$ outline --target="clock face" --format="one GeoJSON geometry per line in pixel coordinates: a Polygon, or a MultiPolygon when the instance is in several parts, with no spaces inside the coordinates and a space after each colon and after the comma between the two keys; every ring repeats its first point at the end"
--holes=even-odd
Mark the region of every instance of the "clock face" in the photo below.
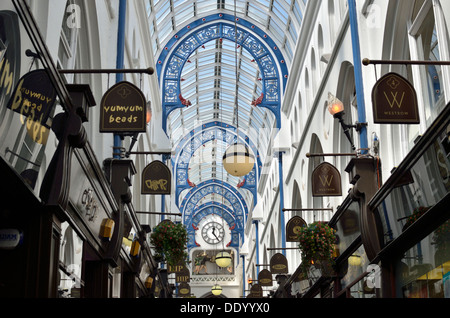
{"type": "Polygon", "coordinates": [[[202,236],[205,241],[206,242],[210,244],[216,244],[222,241],[224,237],[225,233],[224,229],[222,225],[222,224],[213,221],[204,225],[202,229],[202,236]]]}

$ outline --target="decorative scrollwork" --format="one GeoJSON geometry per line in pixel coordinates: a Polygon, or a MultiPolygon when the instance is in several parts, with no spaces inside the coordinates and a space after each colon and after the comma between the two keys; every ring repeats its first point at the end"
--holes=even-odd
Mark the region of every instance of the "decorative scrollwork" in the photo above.
{"type": "Polygon", "coordinates": [[[84,206],[86,213],[85,215],[87,216],[89,221],[93,221],[97,218],[97,214],[98,206],[96,201],[94,197],[94,191],[91,189],[85,189],[83,193],[81,199],[81,204],[84,206]]]}

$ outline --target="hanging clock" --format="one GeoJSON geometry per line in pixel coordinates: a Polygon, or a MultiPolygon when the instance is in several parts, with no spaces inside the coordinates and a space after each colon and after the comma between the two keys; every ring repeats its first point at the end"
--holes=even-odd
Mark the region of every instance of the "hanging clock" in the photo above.
{"type": "Polygon", "coordinates": [[[224,238],[225,232],[223,227],[222,224],[215,222],[210,222],[206,224],[205,224],[202,229],[202,236],[205,241],[206,242],[210,244],[216,244],[221,242],[224,238]]]}

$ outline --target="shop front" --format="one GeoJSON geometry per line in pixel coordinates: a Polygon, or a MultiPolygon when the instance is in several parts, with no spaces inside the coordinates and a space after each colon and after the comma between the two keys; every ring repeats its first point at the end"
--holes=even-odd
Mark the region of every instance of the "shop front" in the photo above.
{"type": "Polygon", "coordinates": [[[449,298],[450,256],[450,192],[450,105],[447,105],[425,134],[417,141],[415,146],[369,203],[369,208],[379,222],[378,227],[380,235],[380,248],[375,259],[381,264],[381,273],[382,297],[409,298],[449,298]]]}
{"type": "Polygon", "coordinates": [[[296,297],[359,298],[449,298],[450,274],[450,150],[450,105],[447,105],[425,134],[418,139],[414,147],[382,186],[380,181],[381,162],[376,158],[356,158],[351,160],[346,170],[350,173],[350,180],[354,186],[329,223],[336,231],[336,242],[334,263],[331,272],[319,266],[312,266],[307,276],[301,273],[300,266],[291,276],[284,287],[286,289],[297,283],[307,286],[296,297]]]}
{"type": "Polygon", "coordinates": [[[25,1],[1,1],[0,9],[0,170],[3,180],[0,184],[2,203],[0,210],[0,297],[53,298],[61,297],[84,298],[135,297],[152,297],[155,287],[151,282],[160,278],[145,238],[148,233],[137,219],[131,200],[130,190],[132,177],[136,172],[131,161],[125,160],[105,161],[104,166],[100,165],[87,138],[84,126],[89,124],[87,108],[96,106],[89,85],[67,85],[55,66],[34,18],[25,1]],[[131,238],[130,248],[124,243],[126,238],[131,238]]]}

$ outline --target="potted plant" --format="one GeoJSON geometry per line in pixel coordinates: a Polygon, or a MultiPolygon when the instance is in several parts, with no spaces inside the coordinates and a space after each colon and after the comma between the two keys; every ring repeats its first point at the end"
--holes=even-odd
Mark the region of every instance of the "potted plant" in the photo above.
{"type": "Polygon", "coordinates": [[[335,247],[336,238],[335,233],[336,231],[324,222],[314,222],[301,228],[298,233],[299,248],[302,255],[302,263],[301,265],[304,273],[306,274],[311,266],[313,265],[322,269],[322,271],[328,271],[333,263],[333,254],[335,247]]]}
{"type": "Polygon", "coordinates": [[[155,255],[154,256],[157,261],[166,261],[170,265],[175,265],[186,262],[187,258],[186,246],[187,244],[187,231],[184,225],[180,223],[176,224],[169,220],[165,220],[158,224],[153,230],[150,238],[150,242],[155,251],[155,255]]]}

